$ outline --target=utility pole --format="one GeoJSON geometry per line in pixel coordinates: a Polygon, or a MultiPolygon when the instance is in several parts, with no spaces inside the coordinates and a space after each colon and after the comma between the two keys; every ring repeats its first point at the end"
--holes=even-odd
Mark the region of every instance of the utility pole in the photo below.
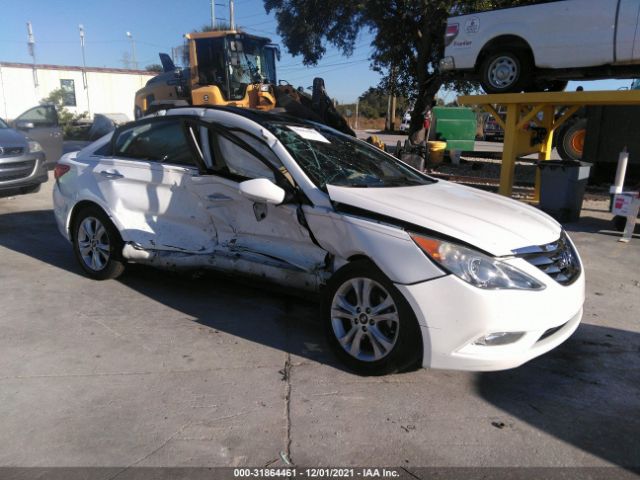
{"type": "Polygon", "coordinates": [[[136,58],[135,41],[130,31],[127,31],[126,34],[127,38],[130,40],[132,52],[132,62],[133,68],[137,70],[138,68],[137,60],[136,58]]]}
{"type": "Polygon", "coordinates": [[[235,30],[234,10],[234,0],[229,0],[229,9],[230,15],[229,19],[230,25],[230,30],[235,30]]]}
{"type": "Polygon", "coordinates": [[[211,26],[212,30],[215,30],[216,25],[215,12],[215,0],[210,0],[211,18],[211,26]]]}
{"type": "MultiPolygon", "coordinates": [[[[37,89],[39,85],[36,66],[35,43],[33,32],[32,25],[30,21],[27,22],[28,42],[28,48],[29,54],[32,58],[33,65],[32,69],[34,86],[37,89]]],[[[37,90],[36,93],[37,96],[37,90]]]]}
{"type": "Polygon", "coordinates": [[[82,56],[82,62],[83,68],[82,72],[83,84],[85,91],[87,102],[87,112],[89,115],[91,114],[88,84],[86,68],[85,49],[85,39],[84,28],[81,23],[79,26],[80,41],[82,56]]]}
{"type": "Polygon", "coordinates": [[[355,122],[354,129],[357,130],[358,128],[359,110],[359,97],[356,102],[355,122]]]}
{"type": "Polygon", "coordinates": [[[391,115],[390,126],[390,130],[395,130],[395,126],[396,106],[396,96],[394,93],[391,98],[391,115]]]}
{"type": "Polygon", "coordinates": [[[396,79],[396,71],[394,66],[391,70],[391,88],[390,95],[391,93],[390,116],[390,121],[389,130],[395,130],[395,123],[396,101],[395,89],[396,79]]]}

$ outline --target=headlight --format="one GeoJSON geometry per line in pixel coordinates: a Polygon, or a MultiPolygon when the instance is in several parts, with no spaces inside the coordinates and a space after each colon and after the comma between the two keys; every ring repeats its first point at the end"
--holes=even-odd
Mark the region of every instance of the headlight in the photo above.
{"type": "Polygon", "coordinates": [[[447,271],[474,286],[485,289],[510,289],[539,290],[544,289],[545,285],[515,267],[471,249],[458,245],[433,238],[415,234],[410,234],[411,238],[431,259],[440,265],[447,271]]]}
{"type": "Polygon", "coordinates": [[[34,153],[43,151],[42,147],[41,146],[38,142],[34,141],[28,141],[28,145],[29,153],[34,153]]]}

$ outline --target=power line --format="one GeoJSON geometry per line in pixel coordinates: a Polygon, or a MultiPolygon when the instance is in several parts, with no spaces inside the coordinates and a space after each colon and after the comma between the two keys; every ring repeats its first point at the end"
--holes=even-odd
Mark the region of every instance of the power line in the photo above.
{"type": "MultiPolygon", "coordinates": [[[[343,62],[328,63],[328,64],[312,67],[308,67],[303,70],[299,68],[284,70],[284,74],[291,73],[296,73],[300,71],[310,71],[319,69],[323,69],[329,67],[337,66],[346,65],[353,63],[360,62],[369,61],[369,57],[365,58],[355,59],[354,60],[343,62]]],[[[277,69],[282,72],[283,69],[277,69]]]]}
{"type": "MultiPolygon", "coordinates": [[[[280,64],[279,68],[282,68],[287,69],[298,66],[304,66],[304,62],[296,62],[292,63],[280,64]]],[[[322,60],[329,58],[332,58],[342,56],[347,56],[340,52],[336,52],[322,57],[322,60]]],[[[354,54],[357,49],[362,47],[364,46],[366,42],[365,42],[357,46],[354,46],[354,54]]],[[[310,68],[315,68],[313,67],[307,67],[310,68]]],[[[321,66],[323,65],[319,66],[317,67],[323,67],[321,66]]]]}
{"type": "Polygon", "coordinates": [[[351,64],[347,66],[340,66],[321,71],[311,72],[307,74],[287,78],[283,78],[283,80],[294,80],[306,78],[313,76],[321,75],[335,70],[349,68],[356,65],[364,62],[368,62],[368,58],[367,59],[354,62],[347,62],[351,64]]]}
{"type": "Polygon", "coordinates": [[[270,19],[265,21],[252,24],[244,25],[246,28],[256,26],[263,25],[277,21],[274,19],[270,19]]]}
{"type": "Polygon", "coordinates": [[[267,15],[266,13],[255,13],[257,14],[247,15],[243,18],[251,18],[253,17],[267,15]]]}

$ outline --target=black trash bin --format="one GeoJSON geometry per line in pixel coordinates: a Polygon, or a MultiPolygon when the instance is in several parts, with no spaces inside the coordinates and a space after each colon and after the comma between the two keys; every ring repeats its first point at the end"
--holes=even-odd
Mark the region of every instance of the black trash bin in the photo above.
{"type": "Polygon", "coordinates": [[[538,167],[541,171],[540,208],[560,222],[571,222],[579,220],[585,191],[590,173],[591,163],[576,161],[550,160],[538,162],[538,167]]]}

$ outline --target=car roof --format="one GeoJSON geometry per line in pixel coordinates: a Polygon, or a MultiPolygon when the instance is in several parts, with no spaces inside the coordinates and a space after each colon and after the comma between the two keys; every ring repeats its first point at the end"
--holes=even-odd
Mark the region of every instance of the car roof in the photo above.
{"type": "Polygon", "coordinates": [[[247,108],[228,106],[220,106],[213,105],[209,106],[176,106],[165,110],[174,114],[180,114],[180,110],[190,110],[202,113],[213,110],[218,111],[230,112],[249,119],[261,124],[266,122],[279,121],[290,123],[312,124],[312,122],[290,115],[285,112],[277,111],[263,111],[247,108]]]}

